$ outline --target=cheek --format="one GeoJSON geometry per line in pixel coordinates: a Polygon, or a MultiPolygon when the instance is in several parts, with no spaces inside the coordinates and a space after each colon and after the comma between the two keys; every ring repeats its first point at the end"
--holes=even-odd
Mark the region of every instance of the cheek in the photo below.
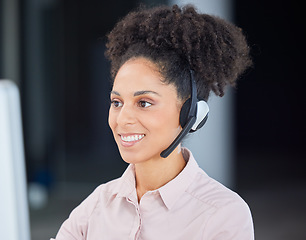
{"type": "Polygon", "coordinates": [[[115,114],[110,107],[108,119],[108,123],[112,131],[114,131],[114,129],[116,125],[116,118],[115,114]]]}
{"type": "Polygon", "coordinates": [[[158,132],[166,133],[165,132],[171,132],[171,130],[176,131],[179,127],[180,126],[179,121],[179,112],[175,109],[171,110],[170,112],[168,108],[164,110],[166,111],[159,111],[146,118],[147,123],[158,132]]]}

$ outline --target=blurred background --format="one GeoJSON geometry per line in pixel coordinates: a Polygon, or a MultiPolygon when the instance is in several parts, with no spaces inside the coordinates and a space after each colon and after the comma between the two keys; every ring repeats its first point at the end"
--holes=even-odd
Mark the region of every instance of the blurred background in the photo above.
{"type": "MultiPolygon", "coordinates": [[[[105,46],[105,36],[118,20],[141,3],[151,6],[161,4],[171,4],[165,0],[115,0],[111,1],[93,0],[0,0],[0,79],[11,79],[19,86],[21,97],[30,218],[32,240],[47,239],[54,237],[60,226],[72,209],[78,205],[99,184],[120,176],[127,166],[121,159],[107,123],[110,85],[109,64],[104,56],[105,46]]],[[[249,204],[254,218],[256,240],[306,240],[306,210],[306,144],[305,47],[306,38],[305,29],[305,17],[301,3],[297,1],[272,1],[214,0],[216,2],[220,1],[230,7],[232,21],[244,30],[251,48],[254,65],[238,83],[237,88],[232,92],[234,117],[233,126],[233,146],[234,160],[231,164],[234,171],[232,188],[240,194],[249,204]]]]}

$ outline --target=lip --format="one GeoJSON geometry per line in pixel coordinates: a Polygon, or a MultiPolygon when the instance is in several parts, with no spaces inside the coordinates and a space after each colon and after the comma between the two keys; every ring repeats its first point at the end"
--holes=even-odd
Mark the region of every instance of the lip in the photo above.
{"type": "Polygon", "coordinates": [[[120,140],[120,144],[124,147],[131,147],[143,140],[143,139],[145,136],[145,134],[133,133],[120,133],[122,134],[118,134],[120,140]]]}

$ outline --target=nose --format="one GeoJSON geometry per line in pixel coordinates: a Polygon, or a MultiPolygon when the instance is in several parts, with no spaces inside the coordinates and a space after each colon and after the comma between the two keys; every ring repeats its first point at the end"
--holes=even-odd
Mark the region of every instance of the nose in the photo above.
{"type": "Polygon", "coordinates": [[[122,126],[126,125],[130,125],[135,123],[136,121],[135,114],[132,107],[127,105],[128,104],[124,104],[120,110],[119,114],[117,116],[117,124],[122,126]]]}

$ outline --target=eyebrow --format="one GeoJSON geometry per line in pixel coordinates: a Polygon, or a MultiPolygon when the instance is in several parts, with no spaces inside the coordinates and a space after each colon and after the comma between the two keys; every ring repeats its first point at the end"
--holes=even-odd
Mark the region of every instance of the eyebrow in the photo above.
{"type": "Polygon", "coordinates": [[[154,91],[146,90],[142,91],[138,91],[134,93],[134,96],[138,96],[148,94],[152,94],[160,96],[160,94],[154,91]]]}
{"type": "Polygon", "coordinates": [[[116,91],[111,91],[110,94],[113,94],[119,96],[121,95],[116,91]]]}
{"type": "MultiPolygon", "coordinates": [[[[140,91],[136,91],[133,95],[134,96],[138,96],[148,94],[152,94],[156,95],[161,96],[160,94],[154,91],[148,90],[144,90],[140,91]]],[[[121,96],[119,92],[115,91],[111,91],[110,95],[111,94],[115,94],[113,95],[121,96]]]]}

